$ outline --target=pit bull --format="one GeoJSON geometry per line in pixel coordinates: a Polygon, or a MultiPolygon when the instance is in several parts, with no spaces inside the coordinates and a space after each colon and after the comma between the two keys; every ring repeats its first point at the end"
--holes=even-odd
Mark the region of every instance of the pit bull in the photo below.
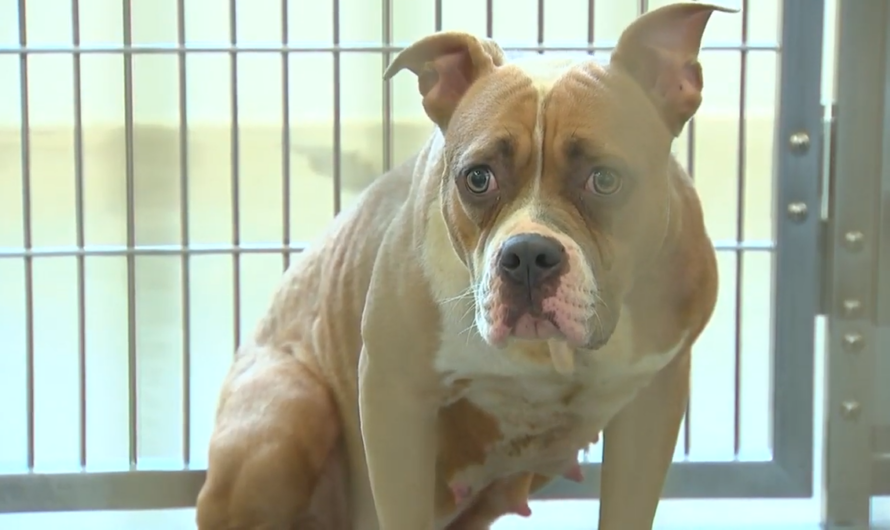
{"type": "Polygon", "coordinates": [[[505,513],[531,516],[527,496],[557,477],[582,478],[576,454],[604,434],[599,530],[650,530],[688,401],[691,349],[713,313],[718,283],[715,254],[692,181],[671,153],[672,143],[701,104],[703,79],[698,56],[703,32],[712,13],[732,10],[700,3],[680,3],[649,11],[624,30],[607,65],[584,58],[528,57],[509,62],[497,43],[460,32],[439,32],[414,43],[395,57],[384,78],[409,69],[416,76],[424,110],[436,127],[420,153],[369,185],[354,207],[336,217],[329,231],[290,267],[251,340],[242,345],[221,390],[205,483],[197,501],[198,529],[484,530],[505,513]]]}

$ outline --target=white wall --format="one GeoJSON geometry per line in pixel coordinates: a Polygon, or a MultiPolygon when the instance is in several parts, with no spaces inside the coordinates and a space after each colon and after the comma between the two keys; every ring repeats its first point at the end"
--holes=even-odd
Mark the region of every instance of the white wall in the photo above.
{"type": "MultiPolygon", "coordinates": [[[[311,240],[333,215],[332,162],[333,93],[339,88],[342,100],[345,204],[382,168],[381,137],[384,60],[376,53],[343,54],[340,87],[333,86],[333,61],[329,52],[290,55],[291,229],[294,242],[311,240]]],[[[177,466],[181,455],[182,319],[180,261],[174,257],[137,258],[136,283],[140,456],[147,466],[177,466]]],[[[76,262],[72,257],[34,261],[37,436],[37,466],[43,470],[70,469],[77,465],[77,327],[76,262]]],[[[180,226],[178,69],[175,54],[134,56],[136,235],[138,245],[178,244],[180,226]]],[[[91,467],[125,467],[127,455],[126,263],[123,258],[98,257],[86,259],[88,450],[91,467]]],[[[29,63],[33,237],[37,247],[75,244],[72,60],[69,53],[31,55],[29,63]]],[[[231,176],[229,55],[222,53],[190,54],[187,65],[189,220],[192,243],[225,244],[231,241],[231,176]]],[[[277,243],[282,236],[281,158],[282,86],[280,53],[246,53],[239,56],[238,102],[240,127],[241,239],[249,243],[277,243]]],[[[116,53],[83,55],[83,95],[86,238],[88,245],[123,245],[126,232],[123,60],[116,53]]],[[[696,120],[695,172],[712,236],[719,241],[735,238],[740,61],[738,52],[704,52],[705,100],[696,120]]],[[[232,259],[226,256],[204,256],[191,258],[192,457],[194,465],[203,465],[217,390],[233,352],[232,259]]],[[[732,459],[732,428],[735,259],[721,255],[721,299],[713,321],[699,345],[694,372],[692,454],[693,459],[732,459]]],[[[743,457],[762,458],[768,453],[770,281],[769,255],[746,255],[743,283],[743,457]]],[[[777,60],[774,52],[751,52],[748,62],[745,237],[769,240],[773,224],[773,132],[776,109],[777,60]]],[[[23,267],[19,260],[0,260],[0,403],[0,469],[20,469],[25,460],[23,267]]],[[[19,65],[17,55],[0,55],[0,206],[0,248],[22,246],[19,65]]],[[[395,160],[403,158],[419,146],[430,127],[421,110],[413,76],[404,73],[391,82],[395,160]]],[[[281,256],[261,255],[241,259],[241,330],[248,333],[263,310],[281,271],[281,256]]],[[[332,40],[332,0],[289,1],[290,45],[327,47],[332,40]]],[[[280,1],[238,1],[238,41],[245,46],[275,47],[280,43],[280,1]]],[[[71,44],[70,16],[58,0],[28,0],[28,37],[30,47],[63,47],[71,44]]],[[[228,3],[220,0],[185,0],[188,45],[215,46],[228,44],[228,3]]],[[[133,2],[133,40],[140,45],[176,43],[176,1],[133,2]]],[[[121,1],[81,0],[82,45],[114,47],[121,44],[121,1]]],[[[545,11],[545,44],[583,44],[586,40],[587,0],[550,0],[545,11]]],[[[504,45],[535,43],[536,0],[495,0],[494,34],[504,45]]],[[[345,44],[381,42],[381,1],[341,0],[341,40],[345,44]]],[[[433,1],[393,0],[393,40],[404,44],[433,30],[433,1]]],[[[635,14],[636,1],[597,2],[596,41],[612,43],[635,14]]],[[[444,28],[485,32],[484,0],[444,1],[444,28]]],[[[779,1],[750,0],[750,40],[766,44],[778,40],[779,1]]],[[[705,44],[738,44],[740,37],[740,16],[715,14],[706,34],[705,44]]],[[[0,48],[18,46],[15,2],[0,2],[0,48]]],[[[677,154],[686,161],[688,138],[677,141],[677,154]]],[[[833,47],[827,46],[826,64],[832,64],[833,47]]]]}

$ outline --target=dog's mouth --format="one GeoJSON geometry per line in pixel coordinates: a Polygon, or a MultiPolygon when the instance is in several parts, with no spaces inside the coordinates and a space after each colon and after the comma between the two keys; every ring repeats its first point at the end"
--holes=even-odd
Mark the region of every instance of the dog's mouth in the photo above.
{"type": "Polygon", "coordinates": [[[589,344],[580,344],[577,338],[569,338],[552,315],[536,315],[527,312],[514,319],[512,325],[495,326],[491,328],[490,338],[495,344],[504,345],[509,338],[533,341],[547,341],[551,361],[555,370],[564,375],[569,375],[574,371],[575,363],[575,356],[578,349],[587,348],[589,344]]]}
{"type": "Polygon", "coordinates": [[[547,340],[561,338],[565,338],[558,325],[548,316],[535,316],[530,313],[525,313],[517,318],[511,330],[513,336],[518,339],[529,340],[547,340]]]}
{"type": "Polygon", "coordinates": [[[511,303],[505,302],[486,304],[483,316],[485,325],[480,328],[487,341],[499,348],[505,346],[510,339],[530,341],[563,341],[576,348],[588,348],[590,340],[587,323],[590,311],[565,296],[554,295],[545,298],[539,303],[517,302],[514,298],[511,303]]]}

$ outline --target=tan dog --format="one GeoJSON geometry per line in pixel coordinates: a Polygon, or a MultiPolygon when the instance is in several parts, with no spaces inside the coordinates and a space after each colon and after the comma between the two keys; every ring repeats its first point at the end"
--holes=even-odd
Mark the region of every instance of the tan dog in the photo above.
{"type": "Polygon", "coordinates": [[[712,12],[730,10],[703,4],[674,4],[643,15],[625,30],[609,64],[538,57],[507,64],[498,45],[458,32],[439,33],[416,42],[397,57],[385,77],[407,68],[417,75],[424,108],[438,128],[420,154],[370,185],[355,208],[341,214],[325,237],[292,266],[251,343],[244,344],[222,389],[205,484],[197,503],[200,530],[318,528],[404,530],[482,530],[503,513],[529,515],[527,495],[560,474],[578,480],[577,452],[604,433],[600,530],[650,530],[687,401],[691,347],[710,318],[717,291],[716,261],[693,184],[669,152],[672,143],[701,102],[702,75],[697,56],[705,26],[712,12]]]}

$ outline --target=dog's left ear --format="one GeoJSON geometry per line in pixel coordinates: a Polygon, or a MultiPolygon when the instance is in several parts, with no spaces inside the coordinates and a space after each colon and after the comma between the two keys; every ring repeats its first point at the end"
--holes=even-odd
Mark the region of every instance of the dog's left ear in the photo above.
{"type": "Polygon", "coordinates": [[[686,2],[673,4],[650,11],[636,19],[622,34],[611,58],[611,64],[624,69],[642,86],[658,109],[672,134],[676,137],[701,104],[703,83],[702,70],[698,58],[703,33],[710,17],[716,11],[734,13],[738,10],[712,5],[686,2]]]}
{"type": "Polygon", "coordinates": [[[418,89],[423,98],[423,106],[427,114],[444,132],[453,113],[459,102],[471,85],[477,80],[505,62],[504,52],[494,41],[480,39],[468,33],[452,31],[434,33],[417,41],[397,55],[384,74],[384,79],[388,80],[400,71],[407,68],[418,76],[418,89]]]}

